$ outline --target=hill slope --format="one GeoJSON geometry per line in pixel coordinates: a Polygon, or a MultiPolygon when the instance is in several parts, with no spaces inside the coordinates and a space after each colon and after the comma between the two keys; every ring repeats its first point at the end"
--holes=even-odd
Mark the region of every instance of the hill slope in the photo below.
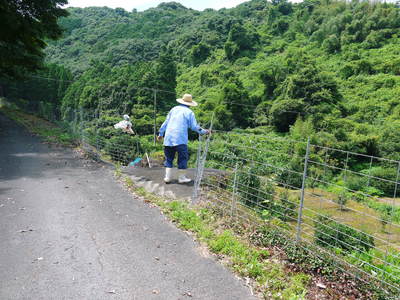
{"type": "MultiPolygon", "coordinates": [[[[292,126],[292,136],[296,131],[300,138],[311,135],[322,143],[373,155],[400,158],[400,77],[400,50],[399,46],[400,9],[392,4],[381,3],[332,1],[305,1],[298,4],[282,1],[251,0],[232,9],[196,11],[171,2],[143,12],[127,12],[122,9],[96,8],[70,8],[70,16],[59,21],[66,30],[64,38],[50,45],[47,50],[49,63],[61,64],[72,71],[77,80],[68,89],[62,102],[62,111],[81,106],[93,110],[98,109],[131,113],[136,120],[138,132],[145,134],[151,134],[153,92],[142,88],[156,88],[181,94],[189,91],[202,103],[197,113],[202,122],[208,122],[215,111],[215,128],[229,130],[236,127],[251,128],[262,126],[261,132],[287,133],[292,126]],[[306,120],[309,126],[299,125],[294,125],[297,119],[306,120]]],[[[158,92],[159,122],[177,97],[172,93],[158,92]]]]}

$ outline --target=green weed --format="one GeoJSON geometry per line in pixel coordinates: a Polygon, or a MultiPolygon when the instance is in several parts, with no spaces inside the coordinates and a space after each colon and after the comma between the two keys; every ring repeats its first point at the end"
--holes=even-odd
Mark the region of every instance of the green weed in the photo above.
{"type": "Polygon", "coordinates": [[[116,164],[115,167],[114,175],[117,179],[121,178],[122,174],[122,172],[120,164],[116,164]]]}
{"type": "Polygon", "coordinates": [[[52,143],[60,144],[64,146],[70,146],[75,144],[75,141],[72,135],[66,131],[66,129],[59,127],[54,124],[47,121],[43,119],[23,112],[15,109],[8,108],[4,106],[0,108],[3,113],[15,121],[19,124],[25,127],[27,130],[40,136],[47,142],[52,143]]]}
{"type": "Polygon", "coordinates": [[[164,212],[168,216],[182,229],[193,232],[197,238],[209,248],[215,254],[224,256],[229,261],[228,265],[236,272],[242,276],[253,279],[259,289],[264,291],[265,294],[270,293],[277,299],[303,299],[307,291],[308,280],[309,276],[301,273],[295,274],[288,274],[281,263],[274,261],[270,259],[270,253],[264,249],[258,249],[247,242],[239,238],[232,230],[226,229],[220,232],[217,223],[218,217],[216,217],[211,209],[196,207],[191,207],[188,203],[180,201],[167,201],[164,199],[147,192],[142,188],[135,188],[133,181],[128,177],[124,177],[125,184],[137,194],[158,205],[164,212]],[[268,291],[265,291],[266,286],[268,291]]]}

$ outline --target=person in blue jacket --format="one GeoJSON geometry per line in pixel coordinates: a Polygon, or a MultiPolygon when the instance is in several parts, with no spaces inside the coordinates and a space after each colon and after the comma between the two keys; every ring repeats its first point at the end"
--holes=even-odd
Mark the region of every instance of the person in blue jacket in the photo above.
{"type": "Polygon", "coordinates": [[[164,138],[164,143],[165,165],[166,169],[164,181],[166,183],[170,183],[172,179],[173,162],[175,157],[175,154],[178,153],[178,164],[179,174],[178,183],[187,183],[191,181],[191,179],[187,178],[186,173],[187,165],[189,157],[188,148],[188,128],[200,134],[208,134],[209,130],[202,129],[197,122],[194,113],[190,108],[199,105],[192,98],[191,94],[186,94],[181,98],[176,100],[180,105],[176,106],[170,110],[165,121],[160,128],[158,139],[160,141],[164,138]]]}

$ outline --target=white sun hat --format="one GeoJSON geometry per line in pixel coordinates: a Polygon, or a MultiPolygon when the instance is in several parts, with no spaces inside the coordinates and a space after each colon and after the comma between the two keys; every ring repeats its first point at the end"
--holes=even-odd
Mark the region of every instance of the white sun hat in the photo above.
{"type": "Polygon", "coordinates": [[[188,94],[184,94],[182,98],[176,99],[176,100],[178,103],[186,105],[196,107],[194,106],[198,106],[198,103],[194,101],[193,102],[192,95],[188,94]]]}
{"type": "Polygon", "coordinates": [[[130,119],[129,115],[124,114],[126,115],[123,116],[124,120],[129,121],[130,119]]]}

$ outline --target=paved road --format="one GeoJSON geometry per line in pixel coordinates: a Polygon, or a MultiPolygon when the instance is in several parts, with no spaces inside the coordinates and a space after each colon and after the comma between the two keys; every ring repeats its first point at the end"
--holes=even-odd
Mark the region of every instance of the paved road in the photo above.
{"type": "Polygon", "coordinates": [[[180,231],[167,221],[157,208],[153,208],[130,195],[113,179],[111,170],[80,158],[71,151],[46,145],[0,114],[0,299],[221,299],[252,299],[249,290],[226,269],[210,258],[202,256],[195,243],[188,235],[180,231]]]}

